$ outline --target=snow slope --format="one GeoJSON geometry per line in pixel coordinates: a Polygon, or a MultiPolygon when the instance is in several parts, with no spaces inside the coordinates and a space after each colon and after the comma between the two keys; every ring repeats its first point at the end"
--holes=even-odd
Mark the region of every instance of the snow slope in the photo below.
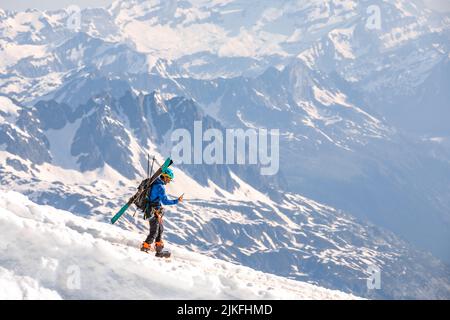
{"type": "Polygon", "coordinates": [[[245,267],[193,253],[179,247],[170,246],[175,255],[169,260],[161,260],[142,253],[137,248],[143,235],[123,230],[118,227],[82,218],[54,208],[35,204],[19,193],[10,191],[0,193],[0,299],[179,299],[355,299],[355,296],[264,273],[245,267]]]}

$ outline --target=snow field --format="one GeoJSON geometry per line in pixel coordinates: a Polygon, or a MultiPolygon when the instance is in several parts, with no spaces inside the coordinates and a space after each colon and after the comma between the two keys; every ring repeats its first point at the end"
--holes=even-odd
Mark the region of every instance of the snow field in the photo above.
{"type": "Polygon", "coordinates": [[[35,204],[19,193],[10,191],[0,193],[0,299],[355,299],[355,296],[268,274],[248,268],[201,255],[167,244],[174,256],[169,259],[161,259],[142,253],[138,249],[144,235],[123,230],[115,226],[82,218],[54,208],[35,204]]]}

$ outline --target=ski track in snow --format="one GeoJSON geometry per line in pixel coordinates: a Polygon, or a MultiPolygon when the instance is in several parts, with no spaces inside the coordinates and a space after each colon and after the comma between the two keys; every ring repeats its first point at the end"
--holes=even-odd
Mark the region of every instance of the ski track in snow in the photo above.
{"type": "Polygon", "coordinates": [[[169,244],[174,256],[169,259],[159,259],[151,255],[147,255],[137,250],[144,235],[123,230],[116,226],[85,219],[55,208],[35,204],[18,192],[9,191],[0,193],[0,299],[258,299],[357,299],[352,295],[327,289],[254,270],[250,268],[211,258],[169,244]]]}

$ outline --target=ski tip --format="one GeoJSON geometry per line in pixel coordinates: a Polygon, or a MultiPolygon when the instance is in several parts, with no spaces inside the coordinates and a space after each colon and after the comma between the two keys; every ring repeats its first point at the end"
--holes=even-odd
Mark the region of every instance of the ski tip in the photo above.
{"type": "Polygon", "coordinates": [[[166,167],[170,166],[173,162],[173,161],[169,156],[164,162],[162,167],[166,167]]]}

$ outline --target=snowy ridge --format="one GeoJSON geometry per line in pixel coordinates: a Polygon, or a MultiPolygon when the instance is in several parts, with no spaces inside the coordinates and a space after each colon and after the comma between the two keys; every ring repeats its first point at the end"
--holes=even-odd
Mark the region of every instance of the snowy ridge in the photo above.
{"type": "Polygon", "coordinates": [[[245,267],[200,255],[170,244],[174,257],[169,260],[160,260],[137,250],[140,244],[139,235],[107,224],[85,219],[51,207],[34,204],[21,194],[14,192],[2,192],[0,196],[0,249],[2,264],[0,268],[0,299],[71,299],[75,298],[92,299],[344,299],[356,299],[355,296],[264,273],[245,267]],[[76,273],[80,277],[73,281],[68,277],[76,273]],[[68,274],[67,270],[76,270],[68,274]]]}

